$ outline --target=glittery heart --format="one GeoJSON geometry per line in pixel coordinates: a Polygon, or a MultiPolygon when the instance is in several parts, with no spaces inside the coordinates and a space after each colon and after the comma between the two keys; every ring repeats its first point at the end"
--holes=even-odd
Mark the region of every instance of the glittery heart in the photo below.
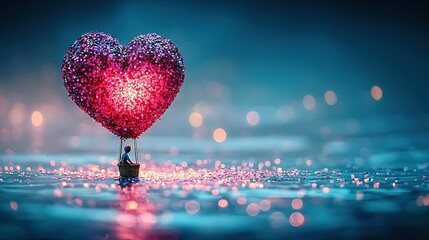
{"type": "Polygon", "coordinates": [[[184,69],[183,60],[176,46],[169,40],[157,34],[147,34],[136,37],[124,48],[116,39],[105,33],[92,32],[85,34],[71,45],[65,55],[62,65],[62,73],[65,86],[71,98],[77,105],[97,122],[116,135],[122,138],[137,138],[157,121],[174,100],[184,80],[184,69]]]}

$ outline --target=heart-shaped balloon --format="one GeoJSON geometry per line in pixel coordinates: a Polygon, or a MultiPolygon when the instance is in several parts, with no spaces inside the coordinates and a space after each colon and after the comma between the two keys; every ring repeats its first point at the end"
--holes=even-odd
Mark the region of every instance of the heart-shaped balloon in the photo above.
{"type": "Polygon", "coordinates": [[[174,100],[184,80],[184,67],[183,60],[176,46],[169,40],[157,34],[147,34],[136,37],[124,48],[116,39],[105,33],[93,32],[85,34],[71,45],[65,55],[62,65],[62,73],[65,86],[72,100],[84,111],[97,122],[116,135],[122,138],[137,138],[157,121],[174,100]]]}

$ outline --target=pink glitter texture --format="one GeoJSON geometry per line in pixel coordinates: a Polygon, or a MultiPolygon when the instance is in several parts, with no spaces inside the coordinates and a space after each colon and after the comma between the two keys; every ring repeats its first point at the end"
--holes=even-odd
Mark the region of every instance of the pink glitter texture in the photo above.
{"type": "Polygon", "coordinates": [[[62,74],[65,86],[72,100],[85,112],[97,122],[119,137],[125,139],[138,137],[155,123],[172,103],[183,84],[185,74],[183,60],[176,46],[169,40],[157,34],[147,34],[136,37],[130,43],[124,47],[116,39],[105,33],[93,32],[85,34],[71,45],[65,55],[62,65],[62,74]]]}

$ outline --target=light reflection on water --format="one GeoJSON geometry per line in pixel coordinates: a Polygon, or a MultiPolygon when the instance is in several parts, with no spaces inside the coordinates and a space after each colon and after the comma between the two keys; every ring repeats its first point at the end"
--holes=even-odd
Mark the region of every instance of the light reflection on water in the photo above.
{"type": "MultiPolygon", "coordinates": [[[[142,166],[139,182],[118,181],[115,154],[72,153],[60,155],[38,155],[24,154],[2,155],[0,165],[0,233],[7,238],[51,238],[58,235],[62,238],[121,239],[212,239],[235,238],[260,239],[297,238],[311,239],[344,238],[358,239],[367,237],[386,238],[395,238],[400,230],[414,229],[410,236],[420,236],[429,222],[429,173],[427,160],[428,148],[412,147],[398,151],[403,146],[420,140],[410,135],[383,138],[379,136],[368,138],[355,137],[317,143],[304,137],[269,137],[227,138],[228,143],[217,149],[202,141],[166,138],[143,138],[142,166]],[[322,153],[312,154],[307,152],[317,144],[322,153]],[[174,141],[175,147],[173,152],[169,146],[174,141]],[[367,150],[362,155],[363,145],[367,150]],[[323,156],[323,151],[330,153],[323,156]]],[[[116,146],[113,139],[110,144],[116,146]]]]}

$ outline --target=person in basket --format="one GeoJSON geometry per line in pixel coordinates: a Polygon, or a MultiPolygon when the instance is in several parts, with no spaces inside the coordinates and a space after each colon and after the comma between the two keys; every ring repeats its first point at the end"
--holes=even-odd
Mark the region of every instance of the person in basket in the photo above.
{"type": "Polygon", "coordinates": [[[131,147],[130,146],[126,146],[124,149],[125,153],[123,154],[122,155],[120,163],[123,164],[132,164],[130,165],[134,164],[130,159],[128,155],[128,154],[131,150],[131,147]]]}

